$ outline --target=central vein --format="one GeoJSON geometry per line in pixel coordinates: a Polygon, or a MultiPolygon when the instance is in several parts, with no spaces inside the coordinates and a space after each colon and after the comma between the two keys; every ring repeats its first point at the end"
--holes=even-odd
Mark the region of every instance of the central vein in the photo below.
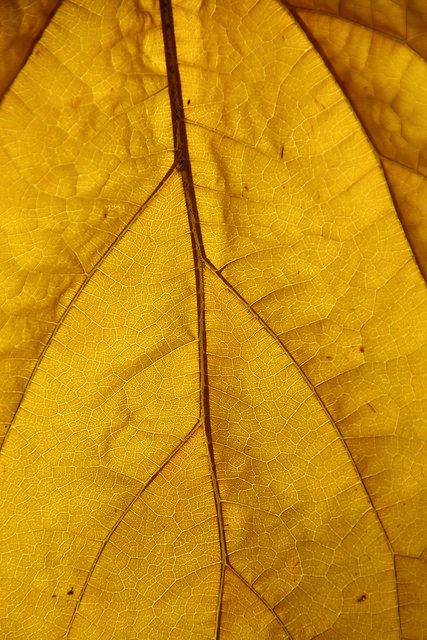
{"type": "Polygon", "coordinates": [[[210,418],[206,336],[204,267],[206,259],[194,186],[189,151],[183,104],[180,75],[178,62],[171,0],[160,0],[162,25],[165,53],[175,152],[175,163],[177,168],[181,173],[189,224],[195,272],[198,322],[200,388],[200,418],[203,425],[208,452],[209,463],[217,518],[221,560],[221,573],[216,626],[216,637],[219,637],[222,598],[224,586],[225,568],[227,561],[227,556],[225,534],[215,462],[210,418]]]}

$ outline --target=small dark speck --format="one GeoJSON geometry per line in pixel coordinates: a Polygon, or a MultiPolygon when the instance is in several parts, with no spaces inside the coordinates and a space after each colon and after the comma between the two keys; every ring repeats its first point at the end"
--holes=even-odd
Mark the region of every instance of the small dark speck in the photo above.
{"type": "Polygon", "coordinates": [[[187,105],[190,105],[191,101],[189,98],[187,101],[187,105]]]}
{"type": "Polygon", "coordinates": [[[52,594],[52,598],[56,598],[57,597],[56,594],[52,594]]]}
{"type": "Polygon", "coordinates": [[[103,213],[103,217],[104,221],[108,216],[108,213],[106,212],[103,213]]]}
{"type": "Polygon", "coordinates": [[[282,160],[283,159],[284,153],[284,145],[282,145],[281,150],[280,156],[282,160]]]}
{"type": "Polygon", "coordinates": [[[244,189],[247,190],[248,190],[248,186],[246,185],[244,185],[244,189]]]}
{"type": "Polygon", "coordinates": [[[72,588],[67,592],[67,596],[68,595],[70,596],[74,594],[74,587],[70,587],[72,588]]]}
{"type": "Polygon", "coordinates": [[[359,347],[361,348],[358,350],[362,353],[364,353],[365,350],[363,345],[359,347]]]}
{"type": "Polygon", "coordinates": [[[332,360],[332,356],[328,355],[326,356],[326,360],[330,360],[328,361],[332,360]]]}
{"type": "Polygon", "coordinates": [[[358,603],[366,601],[367,597],[366,594],[363,594],[361,595],[356,599],[358,603]]]}

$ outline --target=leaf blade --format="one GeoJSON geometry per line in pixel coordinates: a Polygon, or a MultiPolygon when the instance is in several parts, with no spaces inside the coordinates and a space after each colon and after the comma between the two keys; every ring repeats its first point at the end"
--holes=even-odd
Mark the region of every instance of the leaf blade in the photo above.
{"type": "MultiPolygon", "coordinates": [[[[275,2],[202,5],[184,2],[173,6],[183,90],[184,116],[172,109],[172,125],[184,120],[194,180],[179,162],[183,144],[172,137],[158,11],[123,3],[116,17],[106,9],[102,39],[121,32],[119,55],[114,50],[89,77],[103,70],[107,85],[121,56],[129,62],[142,47],[143,75],[151,92],[148,97],[130,72],[130,88],[138,90],[138,118],[125,88],[118,103],[92,79],[97,114],[92,121],[102,167],[95,172],[92,145],[76,166],[81,188],[89,201],[106,192],[120,211],[106,234],[97,219],[92,241],[61,262],[72,274],[56,299],[69,301],[88,269],[104,256],[62,322],[26,392],[2,454],[11,483],[2,496],[8,517],[3,537],[16,536],[23,559],[11,584],[10,616],[1,622],[6,632],[67,637],[113,637],[124,629],[138,637],[188,637],[337,638],[400,638],[397,595],[401,598],[403,633],[415,633],[411,587],[397,591],[393,549],[399,556],[420,551],[422,524],[420,510],[421,458],[414,464],[423,436],[420,407],[422,396],[421,316],[406,313],[406,307],[423,309],[423,289],[381,173],[361,126],[298,25],[275,2]],[[111,177],[105,155],[130,109],[136,143],[121,137],[115,148],[120,160],[111,177]],[[193,188],[200,216],[189,231],[187,217],[194,214],[185,181],[193,188]],[[210,398],[203,410],[203,387],[210,398]],[[397,301],[396,285],[406,293],[397,301]]],[[[75,35],[90,15],[90,33],[100,24],[97,3],[88,8],[66,3],[45,35],[48,39],[69,10],[78,20],[75,35]]],[[[45,177],[29,162],[26,181],[41,180],[41,191],[56,188],[59,176],[53,171],[45,177]]],[[[22,186],[6,206],[24,203],[22,186]]],[[[15,556],[8,542],[6,557],[13,575],[15,556]]],[[[84,144],[81,113],[74,125],[84,144]]],[[[45,338],[35,330],[34,354],[45,338]]],[[[6,99],[2,116],[14,121],[6,99]]],[[[400,560],[402,576],[413,575],[400,560]]],[[[52,326],[52,315],[44,326],[47,335],[52,326]]],[[[17,151],[8,139],[6,153],[17,151]]],[[[28,131],[27,141],[42,140],[28,131]]],[[[76,44],[68,41],[65,58],[76,44]]]]}

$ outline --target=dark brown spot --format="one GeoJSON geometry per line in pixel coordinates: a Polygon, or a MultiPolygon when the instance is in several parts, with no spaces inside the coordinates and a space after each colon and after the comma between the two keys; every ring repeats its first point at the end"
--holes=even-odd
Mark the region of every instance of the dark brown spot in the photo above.
{"type": "Polygon", "coordinates": [[[364,353],[365,350],[363,344],[361,347],[360,345],[359,351],[362,353],[364,353]]]}
{"type": "Polygon", "coordinates": [[[330,360],[328,361],[332,360],[332,356],[328,355],[326,355],[326,360],[330,360]]]}
{"type": "Polygon", "coordinates": [[[57,597],[56,594],[52,594],[52,598],[56,598],[57,597]]]}
{"type": "Polygon", "coordinates": [[[367,597],[366,594],[362,594],[356,599],[358,603],[360,603],[366,601],[367,597]]]}
{"type": "Polygon", "coordinates": [[[71,587],[69,591],[68,590],[67,595],[71,596],[72,595],[74,594],[74,587],[71,587]]]}
{"type": "Polygon", "coordinates": [[[280,155],[281,159],[283,159],[284,153],[284,145],[281,146],[281,151],[280,155]]]}
{"type": "Polygon", "coordinates": [[[191,101],[189,98],[187,101],[187,105],[190,105],[191,101]]]}

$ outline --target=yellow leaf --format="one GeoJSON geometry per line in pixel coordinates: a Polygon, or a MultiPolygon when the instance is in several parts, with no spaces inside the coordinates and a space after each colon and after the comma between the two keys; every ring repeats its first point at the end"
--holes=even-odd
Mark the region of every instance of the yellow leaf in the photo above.
{"type": "MultiPolygon", "coordinates": [[[[427,49],[413,29],[417,15],[419,29],[424,31],[424,42],[427,42],[427,11],[417,6],[417,2],[410,2],[406,16],[404,3],[396,3],[392,0],[375,0],[371,2],[357,4],[345,2],[337,7],[321,7],[331,10],[332,15],[327,12],[302,10],[296,14],[330,65],[371,138],[374,148],[378,154],[396,204],[396,209],[421,269],[427,273],[427,201],[425,194],[427,187],[427,64],[422,55],[427,55],[427,49]],[[363,26],[357,26],[359,20],[363,26]]],[[[310,0],[301,6],[313,5],[310,0]]],[[[292,4],[299,4],[297,0],[292,0],[292,4]]]]}
{"type": "Polygon", "coordinates": [[[1,636],[9,640],[236,640],[421,640],[425,638],[425,516],[426,294],[421,271],[426,265],[427,71],[424,40],[427,18],[422,6],[384,0],[365,1],[179,0],[52,1],[0,3],[3,100],[0,107],[1,407],[3,445],[0,455],[1,636]]]}

